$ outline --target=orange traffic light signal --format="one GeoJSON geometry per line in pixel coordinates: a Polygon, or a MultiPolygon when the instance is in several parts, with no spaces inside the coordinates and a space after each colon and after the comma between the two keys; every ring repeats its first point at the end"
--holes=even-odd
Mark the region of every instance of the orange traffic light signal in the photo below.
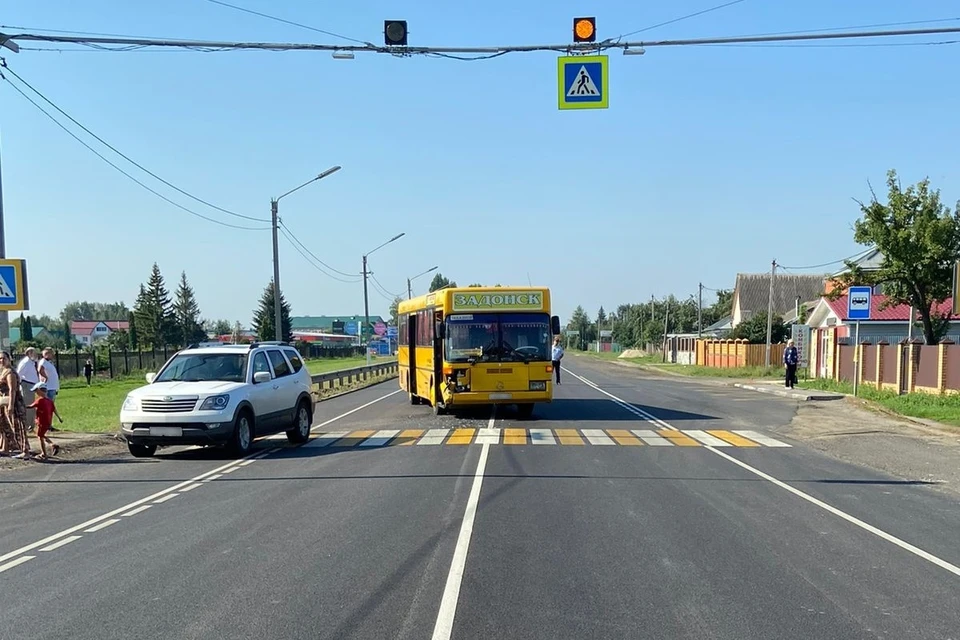
{"type": "Polygon", "coordinates": [[[574,18],[573,32],[575,43],[589,42],[594,42],[596,38],[596,19],[593,17],[574,18]]]}

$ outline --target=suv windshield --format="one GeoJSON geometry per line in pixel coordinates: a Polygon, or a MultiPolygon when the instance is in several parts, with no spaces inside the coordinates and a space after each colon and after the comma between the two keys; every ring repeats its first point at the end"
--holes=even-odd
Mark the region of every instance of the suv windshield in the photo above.
{"type": "Polygon", "coordinates": [[[159,375],[155,378],[155,382],[162,382],[183,381],[187,382],[210,381],[245,382],[247,354],[226,354],[222,353],[190,354],[178,354],[159,375]]]}
{"type": "Polygon", "coordinates": [[[472,359],[479,361],[549,361],[550,323],[548,314],[534,313],[504,313],[500,314],[464,314],[447,316],[446,321],[445,358],[448,362],[466,362],[472,359]]]}

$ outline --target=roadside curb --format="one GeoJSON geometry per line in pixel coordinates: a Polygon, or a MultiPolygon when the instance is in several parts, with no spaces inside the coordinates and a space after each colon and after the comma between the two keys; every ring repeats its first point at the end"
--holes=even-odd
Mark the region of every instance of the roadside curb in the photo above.
{"type": "Polygon", "coordinates": [[[738,388],[804,401],[830,401],[843,399],[846,396],[839,394],[800,393],[741,383],[734,383],[733,386],[738,388]]]}

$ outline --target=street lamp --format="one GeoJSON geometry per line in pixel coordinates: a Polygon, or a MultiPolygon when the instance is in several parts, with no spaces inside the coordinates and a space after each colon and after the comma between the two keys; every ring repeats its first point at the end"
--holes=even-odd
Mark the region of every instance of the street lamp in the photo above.
{"type": "Polygon", "coordinates": [[[277,342],[283,341],[280,284],[278,245],[278,204],[281,199],[312,183],[322,179],[340,170],[341,166],[337,165],[330,168],[303,184],[285,193],[279,197],[271,200],[272,239],[273,249],[273,272],[275,319],[275,338],[277,342]]]}
{"type": "Polygon", "coordinates": [[[365,340],[364,332],[369,325],[369,313],[367,277],[369,274],[367,267],[367,262],[368,256],[383,247],[397,240],[405,235],[404,231],[368,252],[362,256],[362,270],[364,294],[364,300],[365,322],[360,331],[361,342],[363,343],[366,354],[366,359],[368,366],[370,363],[370,356],[368,343],[365,340]]]}
{"type": "Polygon", "coordinates": [[[408,278],[407,279],[408,295],[408,299],[412,298],[412,291],[411,282],[416,279],[422,276],[434,271],[438,269],[438,266],[435,266],[415,276],[408,278]]]}

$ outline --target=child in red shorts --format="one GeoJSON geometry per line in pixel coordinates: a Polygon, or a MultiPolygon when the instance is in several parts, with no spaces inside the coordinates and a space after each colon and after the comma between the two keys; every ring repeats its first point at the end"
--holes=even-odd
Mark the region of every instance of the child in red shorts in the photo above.
{"type": "Polygon", "coordinates": [[[54,403],[51,399],[47,397],[47,387],[45,383],[41,381],[34,385],[32,389],[36,394],[36,400],[27,408],[32,408],[36,410],[36,417],[37,435],[40,441],[41,454],[36,459],[42,460],[48,458],[46,444],[49,443],[53,445],[53,452],[55,456],[59,451],[59,446],[53,443],[46,435],[52,424],[52,419],[55,414],[62,424],[62,419],[57,411],[54,403]]]}

